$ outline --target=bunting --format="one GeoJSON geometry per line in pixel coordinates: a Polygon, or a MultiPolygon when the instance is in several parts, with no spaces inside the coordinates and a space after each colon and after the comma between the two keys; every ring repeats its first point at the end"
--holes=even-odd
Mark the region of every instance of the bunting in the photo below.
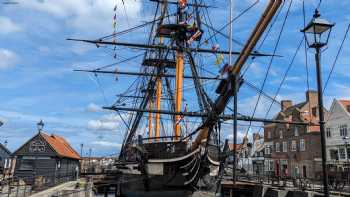
{"type": "MultiPolygon", "coordinates": [[[[112,42],[116,43],[114,42],[116,42],[116,38],[117,22],[117,8],[118,10],[117,4],[117,0],[115,3],[115,6],[113,10],[114,12],[113,21],[112,26],[113,24],[113,38],[112,42]]],[[[116,60],[116,44],[113,49],[114,51],[114,57],[116,60]]],[[[124,2],[123,3],[124,5],[124,2]]]]}

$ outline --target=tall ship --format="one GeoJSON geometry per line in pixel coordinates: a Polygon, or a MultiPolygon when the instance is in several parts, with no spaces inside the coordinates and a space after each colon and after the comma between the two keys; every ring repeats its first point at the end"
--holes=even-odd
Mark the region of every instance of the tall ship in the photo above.
{"type": "MultiPolygon", "coordinates": [[[[266,54],[253,50],[282,3],[282,0],[270,0],[248,39],[240,51],[232,51],[232,29],[228,38],[228,50],[222,49],[213,40],[216,34],[223,34],[222,30],[218,31],[212,27],[208,10],[213,7],[200,0],[149,0],[149,4],[156,7],[153,20],[126,30],[93,40],[71,38],[67,40],[78,41],[93,44],[99,47],[107,46],[115,49],[116,53],[124,53],[129,49],[129,54],[139,50],[143,53],[123,60],[123,64],[133,61],[139,61],[139,72],[124,71],[117,69],[100,68],[91,70],[78,70],[86,72],[126,76],[136,78],[128,86],[122,82],[125,92],[118,94],[118,98],[114,105],[103,108],[114,111],[121,115],[121,119],[126,125],[126,130],[119,156],[116,161],[116,167],[120,175],[117,181],[119,192],[127,196],[139,193],[157,191],[176,191],[180,190],[193,191],[201,184],[208,188],[217,184],[222,175],[225,161],[229,155],[227,141],[223,140],[220,132],[222,122],[226,120],[233,120],[234,143],[237,139],[237,121],[262,121],[251,117],[237,114],[237,93],[244,80],[240,74],[242,68],[249,57],[264,58],[274,54],[266,54]],[[145,27],[149,28],[148,34],[143,42],[128,42],[118,39],[118,35],[133,31],[145,27]],[[208,65],[214,58],[216,65],[208,65]],[[230,59],[225,65],[223,58],[230,59]],[[220,73],[210,71],[214,68],[220,73]]],[[[231,13],[226,27],[232,23],[234,19],[231,13]]]]}

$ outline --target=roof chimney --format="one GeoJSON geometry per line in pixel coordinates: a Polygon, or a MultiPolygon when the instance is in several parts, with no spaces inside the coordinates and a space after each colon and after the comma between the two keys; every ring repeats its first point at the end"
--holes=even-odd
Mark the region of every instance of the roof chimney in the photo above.
{"type": "Polygon", "coordinates": [[[282,100],[281,103],[281,111],[283,111],[292,106],[293,104],[291,100],[282,100]]]}
{"type": "Polygon", "coordinates": [[[311,105],[313,104],[317,104],[318,102],[318,92],[314,90],[310,90],[306,91],[306,101],[310,103],[311,105]]]}

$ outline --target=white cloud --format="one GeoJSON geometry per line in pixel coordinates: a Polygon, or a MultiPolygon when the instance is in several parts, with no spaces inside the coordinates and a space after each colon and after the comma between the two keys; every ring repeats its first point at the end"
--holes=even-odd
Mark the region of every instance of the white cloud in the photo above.
{"type": "Polygon", "coordinates": [[[95,145],[106,147],[113,147],[120,148],[122,145],[120,143],[116,143],[107,141],[93,141],[92,144],[95,145]]]}
{"type": "MultiPolygon", "coordinates": [[[[57,18],[65,20],[66,24],[81,30],[95,31],[112,30],[113,9],[115,5],[115,1],[97,0],[92,1],[90,0],[70,0],[50,1],[46,0],[38,1],[33,0],[31,1],[25,1],[21,2],[21,6],[27,9],[31,9],[35,11],[45,12],[57,18]]],[[[126,13],[129,19],[133,19],[138,16],[141,9],[141,1],[125,1],[125,7],[126,13]]],[[[119,20],[120,18],[125,17],[125,13],[122,0],[117,0],[117,14],[118,12],[117,21],[117,25],[126,20],[119,20]]]]}
{"type": "Polygon", "coordinates": [[[98,120],[90,120],[87,125],[88,129],[95,130],[114,130],[118,128],[119,124],[118,122],[113,122],[98,120]]]}
{"type": "Polygon", "coordinates": [[[104,110],[99,106],[94,103],[90,103],[87,107],[86,110],[89,112],[100,112],[104,110]]]}
{"type": "Polygon", "coordinates": [[[18,60],[18,56],[12,51],[8,50],[9,49],[0,48],[0,70],[2,69],[6,69],[11,67],[15,65],[15,64],[18,60]]]}
{"type": "Polygon", "coordinates": [[[17,32],[21,30],[21,28],[10,19],[6,17],[0,16],[0,34],[4,34],[3,35],[14,33],[17,32]]]}

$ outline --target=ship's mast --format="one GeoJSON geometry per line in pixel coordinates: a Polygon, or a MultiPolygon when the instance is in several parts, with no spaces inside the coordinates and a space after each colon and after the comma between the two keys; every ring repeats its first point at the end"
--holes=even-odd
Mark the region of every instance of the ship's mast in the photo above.
{"type": "MultiPolygon", "coordinates": [[[[162,78],[160,77],[157,78],[156,87],[156,108],[157,110],[161,110],[161,105],[162,89],[162,78]]],[[[161,114],[159,113],[157,113],[156,116],[155,133],[156,141],[159,141],[160,133],[160,118],[161,114]]]]}
{"type": "MultiPolygon", "coordinates": [[[[184,40],[181,39],[183,38],[178,38],[177,43],[178,49],[176,52],[176,76],[175,81],[176,79],[175,90],[175,112],[180,112],[182,108],[183,88],[183,82],[184,62],[184,55],[182,49],[184,46],[184,40]]],[[[183,22],[184,18],[184,9],[186,6],[186,0],[179,0],[178,3],[179,14],[177,19],[177,23],[183,22]]],[[[176,114],[175,119],[175,133],[174,131],[175,140],[179,140],[179,138],[181,134],[180,122],[181,116],[176,114]]]]}

